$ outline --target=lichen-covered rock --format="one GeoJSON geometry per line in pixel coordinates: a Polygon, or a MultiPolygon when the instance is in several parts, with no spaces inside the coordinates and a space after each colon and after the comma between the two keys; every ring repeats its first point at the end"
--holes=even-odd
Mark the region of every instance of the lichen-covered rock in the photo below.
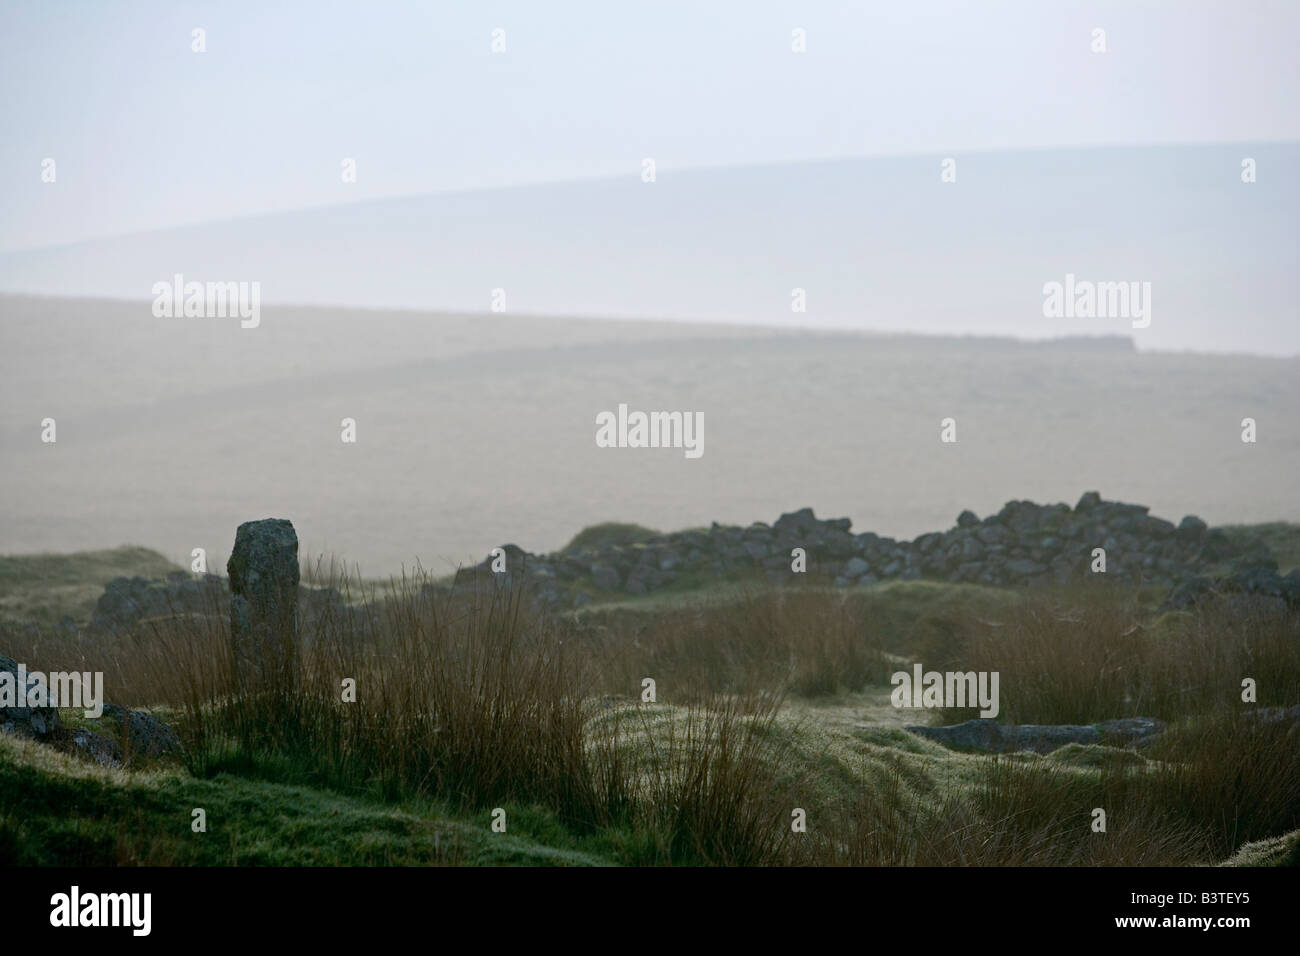
{"type": "Polygon", "coordinates": [[[848,579],[853,580],[859,578],[871,570],[870,563],[860,557],[855,556],[846,562],[843,571],[843,576],[848,579]]]}
{"type": "Polygon", "coordinates": [[[50,737],[60,728],[57,708],[49,706],[27,706],[30,701],[42,699],[34,696],[38,691],[43,695],[48,694],[48,689],[28,670],[10,658],[0,655],[0,672],[7,676],[0,677],[7,692],[12,695],[12,702],[0,703],[0,731],[30,738],[43,739],[50,737]]]}
{"type": "Polygon", "coordinates": [[[76,756],[90,760],[103,766],[118,767],[123,763],[122,751],[118,743],[108,735],[91,730],[85,727],[75,727],[70,729],[65,740],[61,742],[60,748],[76,756]]]}
{"type": "Polygon", "coordinates": [[[1071,743],[1086,744],[1097,744],[1101,742],[1101,734],[1095,727],[1080,725],[1002,725],[987,719],[973,719],[959,724],[943,727],[909,726],[907,730],[940,743],[953,750],[996,754],[1027,750],[1039,753],[1047,753],[1071,743]]]}
{"type": "Polygon", "coordinates": [[[155,716],[145,711],[128,709],[112,704],[104,704],[102,719],[104,726],[104,733],[118,740],[124,740],[131,753],[152,758],[160,758],[177,754],[182,750],[179,738],[171,727],[155,716]]]}
{"type": "Polygon", "coordinates": [[[591,578],[594,585],[601,590],[610,591],[616,590],[621,586],[622,580],[618,570],[610,564],[594,564],[591,569],[591,578]]]}
{"type": "Polygon", "coordinates": [[[1108,721],[1095,725],[1003,725],[988,719],[975,719],[946,727],[908,726],[907,730],[940,743],[953,750],[995,754],[1028,751],[1045,754],[1070,744],[1121,746],[1139,746],[1148,742],[1163,731],[1165,724],[1154,718],[1136,717],[1108,721]]]}

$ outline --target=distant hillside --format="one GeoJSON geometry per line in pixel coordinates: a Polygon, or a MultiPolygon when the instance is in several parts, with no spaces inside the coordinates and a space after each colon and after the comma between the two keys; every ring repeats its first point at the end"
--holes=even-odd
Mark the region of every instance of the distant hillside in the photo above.
{"type": "Polygon", "coordinates": [[[187,280],[260,282],[264,324],[290,304],[489,313],[495,290],[501,289],[505,314],[645,318],[993,336],[1126,335],[1135,332],[1128,318],[1044,318],[1042,286],[1072,274],[1085,281],[1143,281],[1152,284],[1152,322],[1138,333],[1140,347],[1300,355],[1300,333],[1292,303],[1300,185],[1292,175],[1263,175],[1247,188],[1239,180],[1241,156],[1255,157],[1261,170],[1289,170],[1300,164],[1300,144],[1252,144],[1143,148],[1106,148],[958,154],[959,180],[940,183],[940,156],[891,157],[686,171],[661,170],[654,184],[641,182],[635,164],[622,178],[359,202],[0,255],[0,291],[121,298],[149,304],[154,283],[182,274],[187,280]],[[804,290],[805,311],[795,311],[795,289],[804,290]]]}

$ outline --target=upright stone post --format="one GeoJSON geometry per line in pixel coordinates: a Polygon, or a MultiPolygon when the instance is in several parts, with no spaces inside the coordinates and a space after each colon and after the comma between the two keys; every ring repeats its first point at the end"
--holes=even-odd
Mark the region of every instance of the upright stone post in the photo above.
{"type": "Polygon", "coordinates": [[[291,690],[296,684],[296,611],[299,581],[298,542],[292,523],[285,519],[264,519],[242,523],[238,528],[235,544],[227,566],[231,592],[230,612],[233,677],[235,694],[291,690]]]}

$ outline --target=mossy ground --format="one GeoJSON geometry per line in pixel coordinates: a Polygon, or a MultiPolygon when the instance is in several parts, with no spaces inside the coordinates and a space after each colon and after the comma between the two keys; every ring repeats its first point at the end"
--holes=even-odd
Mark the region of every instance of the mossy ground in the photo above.
{"type": "Polygon", "coordinates": [[[362,796],[350,796],[319,787],[279,783],[256,774],[220,773],[201,779],[176,766],[128,770],[101,767],[36,743],[0,734],[0,864],[90,866],[135,865],[254,865],[277,866],[397,865],[600,865],[610,863],[609,848],[586,849],[544,809],[506,805],[507,833],[492,832],[490,814],[458,815],[432,804],[393,805],[362,796]],[[193,832],[193,809],[205,811],[206,832],[193,832]]]}

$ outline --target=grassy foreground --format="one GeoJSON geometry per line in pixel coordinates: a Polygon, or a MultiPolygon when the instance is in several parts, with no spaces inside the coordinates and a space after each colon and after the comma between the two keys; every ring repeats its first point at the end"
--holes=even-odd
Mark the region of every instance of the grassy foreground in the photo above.
{"type": "MultiPolygon", "coordinates": [[[[902,581],[863,589],[737,587],[595,607],[562,618],[531,613],[524,597],[497,591],[455,601],[408,579],[374,600],[375,615],[325,618],[300,635],[299,667],[273,693],[239,698],[231,693],[226,622],[219,617],[151,621],[132,634],[89,645],[73,636],[36,638],[0,627],[0,651],[40,669],[104,670],[110,701],[158,710],[183,736],[184,758],[111,770],[0,734],[0,861],[21,864],[499,865],[679,864],[762,865],[1295,865],[1300,852],[1300,732],[1295,722],[1259,720],[1258,709],[1300,704],[1300,623],[1293,612],[1242,616],[1222,606],[1157,616],[1147,596],[1117,589],[1019,591],[902,581]],[[959,754],[903,729],[910,724],[959,722],[975,711],[919,711],[891,706],[889,677],[916,662],[937,670],[998,670],[1004,723],[1089,723],[1138,714],[1167,721],[1170,729],[1142,751],[1077,743],[1048,754],[959,754]],[[1241,702],[1241,681],[1256,681],[1258,701],[1241,702]],[[206,831],[192,829],[194,809],[204,810],[206,831]],[[345,700],[344,680],[355,680],[356,701],[345,700]]],[[[78,575],[102,572],[103,562],[79,560],[74,569],[42,569],[42,579],[75,588],[78,575]]]]}

